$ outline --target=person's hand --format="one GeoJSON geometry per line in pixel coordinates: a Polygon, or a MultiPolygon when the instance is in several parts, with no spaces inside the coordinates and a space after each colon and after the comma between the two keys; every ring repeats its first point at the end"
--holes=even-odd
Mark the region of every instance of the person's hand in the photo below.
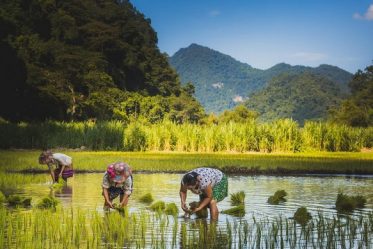
{"type": "Polygon", "coordinates": [[[192,212],[195,213],[201,210],[201,208],[199,207],[195,208],[194,209],[193,207],[192,212]]]}
{"type": "Polygon", "coordinates": [[[113,202],[109,202],[107,203],[110,208],[114,209],[114,207],[112,203],[113,202]]]}
{"type": "Polygon", "coordinates": [[[182,203],[181,207],[183,211],[188,212],[189,212],[189,210],[185,203],[182,203]]]}
{"type": "Polygon", "coordinates": [[[62,171],[59,175],[59,178],[62,178],[62,171]]]}

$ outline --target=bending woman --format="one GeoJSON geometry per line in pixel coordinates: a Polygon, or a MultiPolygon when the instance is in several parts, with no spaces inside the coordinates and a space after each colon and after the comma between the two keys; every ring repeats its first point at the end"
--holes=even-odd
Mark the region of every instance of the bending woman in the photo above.
{"type": "Polygon", "coordinates": [[[61,179],[61,176],[64,181],[67,181],[67,178],[72,177],[74,172],[73,167],[72,158],[62,153],[53,153],[49,150],[45,150],[40,154],[39,159],[39,163],[42,164],[47,164],[50,172],[51,177],[53,181],[53,182],[57,182],[60,177],[61,179]]]}
{"type": "Polygon", "coordinates": [[[194,213],[206,207],[210,208],[210,218],[216,220],[218,217],[218,212],[217,203],[223,200],[228,194],[228,181],[226,176],[219,170],[211,168],[196,168],[183,176],[181,183],[180,190],[181,208],[186,212],[188,212],[188,208],[186,204],[187,190],[189,190],[195,194],[198,194],[200,197],[200,203],[198,207],[192,210],[194,213]]]}

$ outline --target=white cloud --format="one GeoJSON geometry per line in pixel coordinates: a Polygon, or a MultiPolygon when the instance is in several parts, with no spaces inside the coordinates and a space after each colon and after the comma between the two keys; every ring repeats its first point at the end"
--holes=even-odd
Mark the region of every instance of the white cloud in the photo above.
{"type": "Polygon", "coordinates": [[[358,19],[369,20],[373,20],[373,4],[371,4],[368,8],[368,9],[364,15],[358,14],[360,13],[355,13],[353,16],[353,18],[358,19]]]}
{"type": "Polygon", "coordinates": [[[215,83],[213,83],[212,86],[214,88],[219,89],[223,88],[224,84],[225,83],[219,82],[215,83]]]}
{"type": "Polygon", "coordinates": [[[209,16],[214,17],[219,15],[222,13],[218,10],[213,10],[209,12],[209,16]]]}
{"type": "Polygon", "coordinates": [[[239,95],[236,95],[233,99],[233,100],[235,103],[242,102],[244,101],[243,97],[239,95]]]}
{"type": "Polygon", "coordinates": [[[323,60],[327,58],[327,55],[322,53],[304,52],[298,52],[292,55],[292,57],[294,57],[305,60],[310,61],[318,61],[323,60]]]}

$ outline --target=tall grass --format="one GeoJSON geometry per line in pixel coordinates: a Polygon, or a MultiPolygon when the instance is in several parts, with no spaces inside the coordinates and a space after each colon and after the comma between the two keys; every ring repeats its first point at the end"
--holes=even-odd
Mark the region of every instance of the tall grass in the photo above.
{"type": "Polygon", "coordinates": [[[252,221],[241,219],[233,219],[217,223],[202,219],[192,220],[181,220],[175,217],[157,213],[142,212],[121,214],[117,212],[101,213],[95,210],[82,210],[69,208],[53,210],[40,210],[36,209],[25,212],[13,211],[0,207],[0,248],[118,248],[255,248],[371,248],[373,241],[372,237],[373,217],[372,213],[353,218],[336,216],[331,218],[326,218],[320,214],[303,227],[296,224],[294,220],[284,218],[280,216],[271,220],[265,218],[258,221],[253,215],[252,221]]]}
{"type": "Polygon", "coordinates": [[[303,127],[299,127],[298,123],[290,119],[285,119],[261,124],[254,121],[243,123],[227,123],[216,125],[178,124],[167,121],[154,124],[145,124],[138,122],[126,124],[119,121],[97,122],[88,121],[71,123],[50,121],[42,123],[24,123],[14,124],[4,122],[0,123],[0,148],[6,149],[11,148],[37,149],[46,148],[79,148],[83,146],[90,150],[161,151],[196,152],[287,152],[312,151],[329,151],[333,152],[344,151],[358,151],[365,147],[370,149],[373,145],[373,127],[365,128],[354,128],[343,125],[337,125],[332,123],[308,122],[303,127]]]}

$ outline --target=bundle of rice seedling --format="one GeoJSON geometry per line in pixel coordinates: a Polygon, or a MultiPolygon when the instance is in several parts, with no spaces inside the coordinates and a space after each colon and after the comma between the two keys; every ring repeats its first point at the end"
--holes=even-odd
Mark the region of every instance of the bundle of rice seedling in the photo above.
{"type": "Polygon", "coordinates": [[[311,214],[308,212],[306,207],[302,207],[298,208],[294,215],[294,220],[303,226],[305,226],[312,218],[311,214]]]}
{"type": "Polygon", "coordinates": [[[123,207],[118,205],[115,203],[114,202],[113,206],[115,210],[122,214],[125,214],[127,211],[127,207],[123,207]]]}
{"type": "Polygon", "coordinates": [[[153,203],[149,208],[154,211],[163,211],[165,208],[165,202],[161,201],[156,201],[158,202],[153,203]]]}
{"type": "Polygon", "coordinates": [[[151,193],[147,193],[147,194],[142,195],[139,199],[140,202],[148,204],[152,203],[154,201],[153,197],[151,193]]]}
{"type": "Polygon", "coordinates": [[[56,191],[60,191],[66,184],[66,182],[61,178],[59,178],[58,181],[52,184],[51,188],[56,191]]]}
{"type": "Polygon", "coordinates": [[[55,209],[59,202],[59,200],[53,197],[46,197],[39,201],[36,207],[40,209],[55,209]]]}
{"type": "Polygon", "coordinates": [[[363,208],[365,205],[367,200],[366,199],[366,198],[360,195],[354,196],[349,196],[342,193],[339,193],[337,197],[336,204],[336,208],[338,212],[352,212],[354,209],[359,208],[363,208]]]}
{"type": "Polygon", "coordinates": [[[244,203],[245,198],[245,194],[244,191],[242,191],[235,193],[231,194],[231,204],[234,206],[243,205],[244,203]]]}
{"type": "Polygon", "coordinates": [[[245,206],[243,205],[238,205],[238,206],[222,211],[221,213],[230,215],[239,217],[243,217],[245,214],[245,206]]]}
{"type": "Polygon", "coordinates": [[[178,215],[179,211],[178,208],[175,203],[170,203],[166,205],[165,212],[167,215],[171,215],[175,216],[178,215]]]}
{"type": "MultiPolygon", "coordinates": [[[[208,212],[207,207],[204,208],[196,212],[195,213],[198,219],[199,218],[207,218],[208,216],[208,212]]],[[[191,202],[190,204],[189,202],[190,212],[191,213],[193,213],[193,209],[197,208],[198,206],[199,208],[200,202],[191,202]]]]}
{"type": "Polygon", "coordinates": [[[7,201],[9,206],[19,206],[26,207],[31,205],[31,197],[23,197],[16,195],[10,195],[9,197],[8,195],[7,201]]]}
{"type": "Polygon", "coordinates": [[[276,191],[274,195],[269,197],[267,201],[269,204],[276,205],[280,203],[281,202],[286,202],[285,196],[287,196],[287,194],[285,190],[280,190],[276,191]]]}

